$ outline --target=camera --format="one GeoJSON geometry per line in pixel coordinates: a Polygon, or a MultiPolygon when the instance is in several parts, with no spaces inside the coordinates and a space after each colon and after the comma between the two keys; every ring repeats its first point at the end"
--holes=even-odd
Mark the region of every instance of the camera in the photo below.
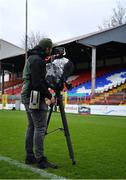
{"type": "Polygon", "coordinates": [[[47,70],[46,76],[45,78],[48,85],[48,87],[49,87],[54,90],[61,90],[59,91],[63,90],[64,86],[64,82],[65,83],[67,88],[68,88],[72,87],[66,83],[68,82],[66,82],[68,77],[72,74],[74,68],[73,64],[69,59],[65,58],[66,52],[64,47],[57,47],[55,48],[54,48],[52,57],[50,62],[46,64],[46,72],[47,70]]]}

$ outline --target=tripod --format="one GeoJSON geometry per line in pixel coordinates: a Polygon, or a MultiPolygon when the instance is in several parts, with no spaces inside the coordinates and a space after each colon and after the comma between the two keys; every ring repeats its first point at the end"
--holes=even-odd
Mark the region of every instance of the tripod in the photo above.
{"type": "MultiPolygon", "coordinates": [[[[63,103],[62,96],[59,90],[58,92],[57,90],[56,95],[57,96],[55,96],[57,100],[57,105],[58,105],[60,110],[61,116],[63,127],[64,128],[59,128],[59,129],[64,131],[64,136],[65,134],[68,149],[70,158],[72,160],[72,164],[75,165],[76,163],[74,159],[74,154],[72,145],[69,131],[66,117],[63,103]]],[[[51,105],[50,110],[47,121],[47,130],[49,125],[49,124],[51,117],[51,115],[53,111],[53,105],[51,105]]]]}

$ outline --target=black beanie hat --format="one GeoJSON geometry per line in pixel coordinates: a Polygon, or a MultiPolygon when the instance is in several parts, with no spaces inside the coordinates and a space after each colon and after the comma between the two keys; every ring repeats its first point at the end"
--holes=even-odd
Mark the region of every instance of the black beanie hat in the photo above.
{"type": "Polygon", "coordinates": [[[41,39],[38,45],[44,50],[47,48],[52,48],[53,44],[51,39],[47,38],[43,38],[42,41],[41,39]]]}

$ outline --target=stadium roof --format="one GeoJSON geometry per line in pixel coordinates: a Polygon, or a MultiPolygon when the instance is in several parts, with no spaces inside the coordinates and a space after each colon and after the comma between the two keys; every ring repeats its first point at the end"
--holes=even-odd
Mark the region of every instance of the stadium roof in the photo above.
{"type": "Polygon", "coordinates": [[[25,57],[25,53],[24,49],[21,48],[13,44],[2,39],[0,39],[0,71],[1,73],[1,69],[2,69],[10,71],[14,71],[19,72],[17,71],[22,71],[23,67],[24,67],[25,57]]]}
{"type": "Polygon", "coordinates": [[[12,57],[21,55],[25,53],[24,49],[21,48],[13,44],[2,39],[0,39],[0,60],[1,60],[12,57]]]}
{"type": "MultiPolygon", "coordinates": [[[[67,58],[70,59],[76,64],[79,62],[90,61],[91,59],[91,50],[90,46],[96,46],[97,48],[97,59],[104,58],[109,56],[110,57],[117,56],[120,54],[126,54],[125,52],[126,46],[126,24],[122,24],[124,25],[116,26],[117,27],[107,29],[84,35],[79,36],[69,39],[62,41],[56,43],[56,46],[64,46],[66,50],[67,58]]],[[[1,62],[1,59],[5,69],[11,71],[12,68],[7,65],[8,64],[14,64],[15,68],[15,71],[19,71],[22,72],[25,62],[25,50],[4,40],[0,39],[0,60],[1,62]]]]}
{"type": "Polygon", "coordinates": [[[117,26],[112,28],[110,28],[103,30],[88,34],[79,36],[69,39],[62,41],[56,43],[58,47],[59,46],[63,45],[74,42],[79,43],[84,45],[88,45],[97,46],[110,42],[113,42],[126,43],[126,24],[122,24],[124,25],[117,26]]]}

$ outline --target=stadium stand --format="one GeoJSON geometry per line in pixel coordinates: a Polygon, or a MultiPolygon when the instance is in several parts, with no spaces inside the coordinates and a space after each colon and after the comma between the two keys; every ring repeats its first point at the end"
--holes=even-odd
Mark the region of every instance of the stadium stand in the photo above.
{"type": "Polygon", "coordinates": [[[114,87],[110,90],[109,90],[106,92],[98,94],[96,94],[94,98],[90,100],[89,104],[90,103],[91,104],[95,104],[110,105],[117,105],[126,104],[126,83],[125,83],[123,84],[122,84],[116,87],[114,87]]]}
{"type": "MultiPolygon", "coordinates": [[[[97,75],[104,74],[96,78],[96,91],[95,89],[96,94],[94,99],[92,99],[90,98],[91,94],[91,82],[90,80],[86,82],[84,78],[84,82],[77,86],[72,89],[73,90],[68,91],[68,101],[70,104],[75,102],[79,104],[83,103],[90,104],[125,104],[125,95],[126,83],[125,85],[126,79],[126,70],[125,68],[123,69],[115,70],[108,72],[104,70],[104,72],[101,71],[96,73],[99,74],[97,75]]],[[[79,76],[83,77],[82,74],[79,76]]],[[[80,77],[76,79],[81,79],[80,77]]],[[[82,79],[83,81],[83,78],[82,79]]]]}
{"type": "Polygon", "coordinates": [[[5,89],[5,94],[12,95],[17,95],[21,93],[22,83],[17,85],[12,86],[9,88],[5,89]]]}
{"type": "MultiPolygon", "coordinates": [[[[109,90],[109,89],[113,89],[111,88],[116,87],[120,85],[125,83],[126,79],[126,69],[120,69],[122,70],[117,70],[110,72],[107,73],[102,76],[98,77],[96,77],[96,90],[95,88],[96,93],[102,93],[109,90]]],[[[80,79],[84,81],[82,82],[84,83],[79,83],[82,81],[78,81],[79,85],[73,88],[73,89],[67,92],[70,94],[75,94],[79,96],[81,96],[78,94],[85,93],[85,96],[90,96],[91,94],[91,81],[89,80],[85,81],[85,78],[83,79],[83,76],[78,76],[80,77],[76,79],[80,79]]]]}
{"type": "Polygon", "coordinates": [[[4,87],[5,89],[9,88],[13,88],[11,87],[21,84],[23,82],[22,79],[17,79],[15,80],[11,80],[4,83],[4,87]]]}
{"type": "MultiPolygon", "coordinates": [[[[82,103],[91,104],[125,104],[126,100],[125,93],[124,89],[126,89],[126,68],[122,69],[110,71],[112,68],[107,69],[103,68],[105,69],[99,70],[97,71],[96,84],[96,94],[94,99],[91,99],[91,81],[90,72],[88,71],[85,73],[81,73],[77,75],[72,76],[67,80],[70,82],[71,82],[73,87],[72,90],[68,90],[68,103],[71,104],[84,104],[82,103]]],[[[5,83],[5,94],[10,95],[18,95],[21,93],[22,83],[22,79],[17,79],[14,81],[10,81],[5,83]]],[[[52,93],[54,93],[54,91],[49,91],[52,93]]],[[[67,90],[65,89],[64,89],[65,91],[67,90]]]]}

